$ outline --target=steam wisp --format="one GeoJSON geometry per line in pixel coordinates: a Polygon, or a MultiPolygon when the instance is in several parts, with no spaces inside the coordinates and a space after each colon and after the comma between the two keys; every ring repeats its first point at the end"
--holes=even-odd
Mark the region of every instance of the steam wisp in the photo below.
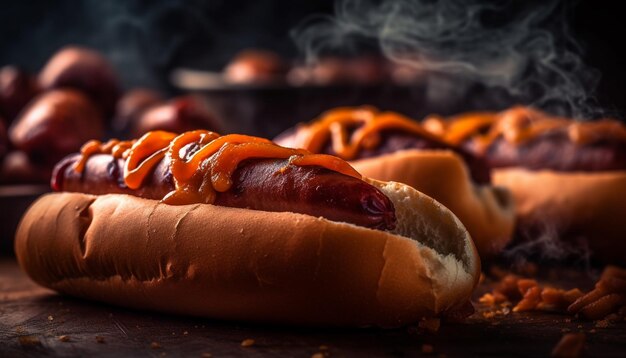
{"type": "Polygon", "coordinates": [[[453,81],[455,85],[445,85],[432,95],[443,96],[451,89],[468,91],[472,84],[481,84],[488,88],[503,90],[516,101],[550,111],[555,114],[584,118],[598,117],[604,113],[595,103],[593,95],[600,76],[599,72],[586,66],[582,60],[580,46],[571,35],[566,21],[567,5],[556,0],[523,2],[488,2],[476,0],[386,0],[382,1],[362,0],[337,0],[334,16],[319,16],[310,18],[292,31],[292,36],[307,62],[314,62],[328,53],[357,51],[361,42],[374,41],[384,56],[394,62],[428,74],[429,85],[440,85],[440,81],[453,81]]]}

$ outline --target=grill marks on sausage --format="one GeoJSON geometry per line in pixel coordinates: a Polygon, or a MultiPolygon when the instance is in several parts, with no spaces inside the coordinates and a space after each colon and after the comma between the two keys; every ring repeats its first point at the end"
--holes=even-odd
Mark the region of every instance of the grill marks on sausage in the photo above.
{"type": "MultiPolygon", "coordinates": [[[[543,135],[525,143],[517,144],[511,143],[501,138],[495,140],[485,152],[485,157],[492,168],[519,166],[534,170],[547,169],[559,171],[581,171],[592,172],[603,171],[626,170],[626,143],[615,141],[603,141],[585,145],[581,145],[571,142],[562,132],[543,135]]],[[[470,140],[465,146],[470,150],[475,150],[470,140]]]]}
{"type": "Polygon", "coordinates": [[[246,207],[251,209],[269,211],[289,211],[300,212],[315,216],[320,216],[335,221],[346,221],[357,225],[384,230],[393,226],[395,221],[391,202],[380,190],[358,179],[342,175],[320,167],[286,166],[287,161],[265,160],[250,160],[241,165],[233,177],[234,189],[218,194],[215,204],[234,207],[246,207]],[[298,203],[298,209],[294,211],[294,203],[298,203]],[[272,197],[267,197],[270,192],[272,197]]]}
{"type": "MultiPolygon", "coordinates": [[[[381,132],[381,140],[378,146],[374,148],[362,148],[355,159],[365,159],[393,153],[403,150],[417,149],[420,150],[450,150],[462,157],[468,167],[472,180],[478,184],[486,184],[490,183],[490,170],[486,161],[472,154],[467,150],[455,147],[441,141],[436,141],[430,138],[423,138],[413,134],[395,130],[381,132]]],[[[336,155],[329,140],[322,152],[326,154],[336,155]]]]}
{"type": "MultiPolygon", "coordinates": [[[[393,204],[379,189],[359,179],[320,167],[289,165],[288,160],[266,159],[250,159],[241,163],[232,176],[233,184],[228,191],[218,192],[214,204],[224,206],[279,212],[292,212],[327,218],[334,221],[346,222],[365,227],[383,230],[390,230],[394,228],[396,219],[393,204]]],[[[175,188],[167,156],[158,164],[141,187],[134,190],[125,186],[123,175],[124,159],[116,159],[106,154],[96,154],[89,158],[82,173],[74,171],[74,164],[80,159],[80,155],[69,156],[57,165],[53,174],[52,186],[54,190],[80,192],[99,195],[112,193],[133,195],[145,198],[160,200],[175,188]]],[[[183,148],[183,157],[188,157],[199,149],[189,144],[183,148]]]]}

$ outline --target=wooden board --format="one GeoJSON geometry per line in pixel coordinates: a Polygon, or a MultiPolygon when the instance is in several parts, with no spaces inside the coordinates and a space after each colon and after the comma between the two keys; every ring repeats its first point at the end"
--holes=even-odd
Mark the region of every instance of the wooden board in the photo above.
{"type": "MultiPolygon", "coordinates": [[[[371,356],[375,357],[424,356],[455,357],[472,356],[547,357],[565,331],[585,332],[587,340],[585,356],[609,357],[626,357],[626,323],[617,323],[605,328],[595,327],[595,322],[584,321],[558,314],[536,313],[500,315],[488,320],[479,311],[463,323],[444,322],[437,333],[417,332],[413,327],[396,330],[317,328],[255,325],[167,315],[151,312],[140,312],[64,297],[34,284],[19,269],[13,258],[0,259],[0,357],[38,356],[42,355],[68,357],[135,356],[139,357],[182,356],[200,357],[209,354],[213,357],[221,357],[242,355],[256,357],[309,357],[317,353],[324,353],[330,357],[350,357],[371,356]],[[422,352],[424,344],[433,346],[434,353],[426,354],[422,352]],[[241,342],[247,339],[255,340],[251,347],[242,347],[241,342]],[[61,341],[60,336],[65,336],[68,341],[61,341]]],[[[581,274],[576,280],[588,286],[591,281],[581,274]]],[[[489,289],[484,283],[477,292],[489,289]]]]}

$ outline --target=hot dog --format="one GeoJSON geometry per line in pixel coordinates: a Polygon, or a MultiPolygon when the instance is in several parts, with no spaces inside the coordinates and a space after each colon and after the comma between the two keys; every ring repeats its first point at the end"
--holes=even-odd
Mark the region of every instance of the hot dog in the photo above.
{"type": "Polygon", "coordinates": [[[426,120],[425,127],[442,135],[449,143],[459,145],[484,158],[494,170],[494,183],[510,188],[515,197],[520,233],[535,233],[548,229],[565,238],[585,238],[597,258],[605,261],[624,262],[622,239],[626,233],[621,222],[621,215],[626,208],[626,126],[617,121],[608,119],[584,122],[550,115],[532,108],[518,106],[499,113],[467,113],[446,120],[434,117],[426,120]]]}
{"type": "Polygon", "coordinates": [[[348,163],[336,157],[281,147],[261,138],[238,135],[220,136],[207,130],[177,134],[153,131],[134,141],[87,142],[79,154],[68,157],[57,165],[52,182],[58,192],[41,197],[23,217],[16,235],[16,253],[21,266],[37,282],[64,293],[132,307],[228,319],[307,324],[398,326],[465,307],[478,278],[479,260],[470,236],[455,216],[439,203],[407,186],[364,179],[348,163]]]}
{"type": "Polygon", "coordinates": [[[626,170],[626,130],[620,122],[613,120],[604,120],[588,122],[579,122],[566,118],[552,116],[531,108],[518,106],[499,113],[471,113],[454,117],[447,121],[437,117],[428,118],[425,122],[425,127],[443,136],[449,144],[461,146],[475,155],[484,159],[490,168],[521,167],[533,170],[551,170],[563,172],[596,172],[622,170],[626,170]]]}
{"type": "Polygon", "coordinates": [[[474,239],[481,255],[486,257],[499,252],[511,238],[514,218],[512,201],[508,192],[500,188],[489,186],[490,176],[488,167],[484,161],[459,147],[448,144],[442,139],[426,130],[419,124],[397,113],[381,112],[371,107],[340,108],[329,111],[310,124],[301,124],[297,128],[289,130],[275,139],[278,144],[309,150],[316,153],[324,153],[337,155],[347,160],[362,174],[380,180],[391,180],[406,183],[434,198],[452,210],[463,222],[474,239]]]}

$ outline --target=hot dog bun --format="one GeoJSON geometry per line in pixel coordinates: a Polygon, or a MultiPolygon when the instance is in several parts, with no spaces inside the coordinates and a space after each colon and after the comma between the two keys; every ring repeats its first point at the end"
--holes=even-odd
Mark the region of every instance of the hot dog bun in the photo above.
{"type": "Polygon", "coordinates": [[[514,195],[518,217],[517,232],[519,241],[536,241],[521,248],[521,252],[543,255],[547,251],[565,257],[569,252],[583,255],[577,259],[586,259],[590,249],[593,258],[607,262],[626,263],[625,246],[626,229],[621,219],[626,208],[626,126],[620,121],[608,118],[582,121],[554,115],[531,107],[515,106],[500,112],[466,113],[447,119],[434,116],[426,120],[425,127],[444,138],[452,145],[458,145],[487,161],[492,170],[494,183],[510,189],[514,195]],[[547,245],[539,245],[547,239],[558,245],[561,240],[574,244],[572,250],[545,250],[547,245]]]}
{"type": "Polygon", "coordinates": [[[626,241],[626,225],[624,225],[624,214],[626,210],[626,171],[590,172],[559,172],[551,170],[534,171],[521,168],[502,168],[493,170],[494,183],[508,187],[515,197],[517,213],[521,227],[534,228],[545,231],[560,233],[562,237],[579,238],[586,238],[589,247],[596,258],[606,262],[625,263],[626,241]]]}
{"type": "Polygon", "coordinates": [[[391,180],[405,183],[434,198],[453,212],[459,218],[473,238],[478,251],[483,258],[495,255],[502,250],[512,237],[515,217],[514,201],[510,192],[502,187],[494,186],[482,186],[473,184],[463,159],[453,152],[444,150],[404,150],[393,153],[351,162],[352,166],[363,175],[380,180],[391,180]]]}
{"type": "Polygon", "coordinates": [[[17,230],[15,248],[19,264],[36,282],[63,293],[129,307],[223,319],[301,324],[393,327],[410,323],[454,309],[467,302],[479,278],[480,262],[470,236],[458,219],[447,209],[431,198],[403,184],[370,181],[390,197],[396,208],[398,222],[394,233],[381,231],[290,212],[268,212],[203,204],[172,206],[157,201],[119,194],[96,196],[78,193],[56,193],[43,196],[28,210],[17,230]]]}

